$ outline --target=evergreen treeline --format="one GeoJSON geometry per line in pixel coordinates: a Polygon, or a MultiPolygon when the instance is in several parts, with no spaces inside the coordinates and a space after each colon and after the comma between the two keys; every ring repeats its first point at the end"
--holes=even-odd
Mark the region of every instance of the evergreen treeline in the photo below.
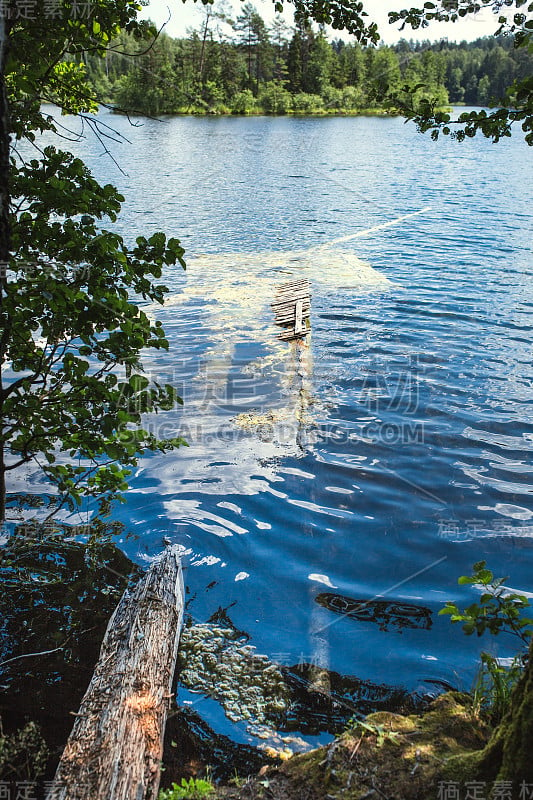
{"type": "Polygon", "coordinates": [[[511,37],[487,37],[470,43],[452,44],[444,41],[434,44],[401,40],[397,45],[363,48],[358,44],[327,40],[325,33],[298,17],[291,29],[278,15],[269,28],[251,3],[246,3],[234,21],[216,6],[206,5],[200,29],[189,31],[187,38],[173,39],[163,33],[141,52],[138,41],[124,33],[113,43],[104,60],[88,53],[85,59],[90,81],[100,97],[125,110],[152,115],[168,113],[233,113],[237,114],[336,113],[375,112],[426,99],[439,106],[450,104],[485,105],[498,104],[513,81],[531,73],[533,57],[524,50],[513,50],[511,37]],[[408,99],[405,87],[417,90],[408,99]]]}

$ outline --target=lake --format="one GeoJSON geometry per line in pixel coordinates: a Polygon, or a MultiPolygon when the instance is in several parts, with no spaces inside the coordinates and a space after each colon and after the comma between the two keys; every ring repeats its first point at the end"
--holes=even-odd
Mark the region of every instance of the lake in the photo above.
{"type": "Polygon", "coordinates": [[[99,179],[118,185],[126,198],[118,228],[127,239],[161,230],[182,240],[189,268],[166,275],[170,293],[166,307],[146,309],[163,321],[171,345],[168,353],[149,354],[145,364],[152,377],[176,385],[184,398],[184,408],[148,421],[160,434],[185,436],[191,446],[139,461],[126,502],[114,513],[134,535],[119,544],[131,559],[144,566],[164,547],[163,536],[183,547],[190,630],[216,653],[210,677],[205,663],[189,664],[177,697],[214,730],[236,742],[300,749],[327,740],[349,716],[382,707],[406,707],[448,686],[470,689],[482,647],[505,658],[516,652],[512,638],[470,639],[438,613],[446,600],[469,604],[481,594],[475,587],[458,586],[457,579],[482,558],[512,589],[533,592],[533,418],[532,414],[533,268],[531,249],[533,186],[531,152],[518,136],[495,145],[485,140],[434,143],[398,118],[177,118],[127,121],[102,110],[98,119],[126,136],[130,143],[107,142],[122,173],[92,137],[73,145],[99,179]],[[278,340],[270,306],[278,285],[302,276],[311,279],[311,335],[308,348],[278,340]],[[266,667],[284,683],[272,702],[256,687],[266,667]],[[233,674],[216,671],[230,658],[233,674]],[[221,697],[222,677],[233,703],[221,697]]]}

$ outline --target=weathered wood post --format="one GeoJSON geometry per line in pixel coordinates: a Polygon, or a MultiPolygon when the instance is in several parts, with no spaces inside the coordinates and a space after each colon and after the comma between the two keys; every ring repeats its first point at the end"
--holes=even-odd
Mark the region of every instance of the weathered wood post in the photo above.
{"type": "Polygon", "coordinates": [[[182,571],[178,547],[169,547],[151,566],[146,574],[132,591],[124,594],[109,622],[93,676],[82,702],[72,731],[58,766],[49,800],[154,800],[158,793],[164,732],[183,617],[184,595],[182,571]]]}

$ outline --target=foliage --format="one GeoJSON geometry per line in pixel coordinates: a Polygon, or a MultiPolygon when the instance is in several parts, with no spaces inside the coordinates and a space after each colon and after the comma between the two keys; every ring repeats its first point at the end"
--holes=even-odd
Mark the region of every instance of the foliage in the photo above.
{"type": "Polygon", "coordinates": [[[159,791],[158,800],[204,800],[212,795],[215,790],[212,782],[197,778],[191,778],[188,780],[182,777],[181,785],[174,783],[170,789],[159,791]]]}
{"type": "Polygon", "coordinates": [[[240,114],[245,115],[254,113],[258,110],[258,106],[251,90],[249,89],[244,89],[236,94],[233,99],[231,104],[232,112],[235,114],[240,114]]]}
{"type": "Polygon", "coordinates": [[[481,586],[483,590],[478,603],[474,603],[461,611],[456,604],[448,601],[445,606],[439,613],[443,615],[449,615],[453,623],[462,622],[464,632],[469,635],[475,632],[479,637],[487,631],[494,635],[504,631],[511,633],[519,638],[527,647],[533,635],[533,618],[522,616],[524,610],[530,607],[527,597],[518,593],[508,591],[503,585],[508,578],[494,578],[493,572],[486,568],[486,561],[479,561],[473,565],[473,572],[471,576],[461,576],[458,580],[459,585],[468,585],[481,586]]]}
{"type": "Polygon", "coordinates": [[[43,775],[48,757],[48,748],[35,722],[30,722],[11,734],[5,734],[0,719],[0,781],[27,781],[34,782],[43,775]]]}
{"type": "Polygon", "coordinates": [[[474,710],[477,714],[481,713],[487,716],[492,725],[496,725],[501,721],[509,706],[512,693],[524,671],[524,662],[521,656],[515,657],[509,666],[502,664],[495,656],[482,651],[480,667],[473,690],[473,704],[474,710]]]}
{"type": "MultiPolygon", "coordinates": [[[[368,15],[363,7],[363,3],[356,0],[292,0],[296,16],[306,20],[312,19],[321,25],[329,25],[336,30],[345,30],[355,36],[357,40],[363,44],[369,43],[376,44],[379,39],[377,25],[371,22],[367,25],[368,15]]],[[[282,12],[284,4],[279,0],[275,0],[276,11],[282,12]]]]}
{"type": "MultiPolygon", "coordinates": [[[[167,113],[186,100],[176,89],[172,65],[172,40],[162,32],[145,53],[143,58],[138,58],[133,61],[133,69],[125,74],[121,75],[112,93],[118,107],[130,110],[143,109],[145,113],[152,116],[167,113]]],[[[105,63],[105,72],[98,73],[101,80],[104,75],[109,82],[109,53],[105,63]]],[[[127,40],[123,35],[116,46],[121,47],[127,40]]],[[[133,50],[139,50],[139,44],[134,39],[133,50]]],[[[143,52],[147,49],[144,42],[143,52]]],[[[96,59],[97,64],[103,59],[96,59]]]]}
{"type": "Polygon", "coordinates": [[[273,50],[269,38],[266,25],[260,15],[251,3],[247,1],[242,8],[242,12],[237,18],[233,26],[235,32],[238,36],[237,44],[244,54],[247,67],[247,88],[255,88],[256,93],[260,83],[271,79],[273,71],[273,50]]]}
{"type": "Polygon", "coordinates": [[[326,108],[349,112],[364,108],[364,96],[362,91],[352,86],[348,86],[343,89],[341,89],[330,86],[325,90],[323,99],[326,108]]]}
{"type": "Polygon", "coordinates": [[[296,113],[305,114],[315,113],[324,110],[324,104],[321,96],[301,92],[292,96],[292,108],[296,113]]]}
{"type": "MultiPolygon", "coordinates": [[[[521,81],[530,73],[533,59],[526,51],[514,49],[508,37],[489,37],[460,45],[444,42],[434,44],[400,41],[397,45],[366,48],[339,40],[329,42],[307,22],[298,19],[290,39],[278,20],[269,32],[254,8],[248,4],[239,24],[235,23],[229,36],[219,32],[202,45],[202,30],[191,31],[188,38],[175,40],[161,34],[147,53],[138,57],[139,46],[132,37],[123,36],[113,44],[104,62],[89,53],[85,57],[89,78],[95,90],[100,86],[118,107],[141,113],[208,113],[228,107],[235,113],[254,113],[283,114],[291,111],[286,95],[310,94],[320,96],[326,109],[337,113],[356,112],[373,108],[419,113],[429,105],[437,109],[447,108],[449,103],[480,105],[498,102],[513,81],[521,81]]],[[[306,102],[311,114],[316,103],[306,102]]],[[[321,102],[315,113],[323,113],[321,102]]]]}
{"type": "MultiPolygon", "coordinates": [[[[495,104],[503,106],[490,113],[483,110],[461,114],[457,119],[452,119],[451,115],[439,111],[434,102],[427,100],[416,108],[413,102],[405,102],[401,110],[409,118],[414,119],[421,132],[431,130],[432,138],[436,140],[441,132],[462,141],[467,137],[474,137],[478,132],[496,142],[501,138],[510,136],[512,126],[519,123],[528,144],[533,146],[533,77],[530,73],[501,88],[499,96],[495,98],[495,104]]],[[[402,21],[402,29],[408,24],[414,29],[427,27],[431,21],[456,22],[468,14],[488,7],[497,15],[498,29],[496,35],[505,34],[512,39],[515,50],[531,53],[533,49],[533,3],[526,0],[507,0],[495,3],[491,0],[478,0],[474,3],[469,0],[441,0],[441,2],[425,2],[423,8],[413,8],[388,13],[390,23],[402,21]],[[511,16],[504,12],[511,7],[517,9],[511,16]]],[[[487,87],[483,87],[483,92],[487,95],[487,87]]]]}
{"type": "Polygon", "coordinates": [[[380,724],[371,723],[358,718],[354,718],[349,721],[347,729],[353,732],[362,732],[362,735],[368,733],[376,737],[376,743],[377,747],[382,747],[386,742],[390,742],[394,744],[399,744],[398,738],[400,734],[386,729],[380,724]]]}
{"type": "MultiPolygon", "coordinates": [[[[516,635],[527,648],[533,640],[533,618],[523,617],[523,612],[531,606],[524,595],[509,591],[503,586],[507,578],[495,578],[491,570],[487,569],[485,560],[474,564],[472,576],[461,576],[458,580],[459,585],[470,585],[484,589],[478,603],[474,603],[461,611],[456,604],[448,601],[439,614],[450,615],[452,623],[462,622],[465,634],[470,635],[475,632],[479,637],[487,631],[494,635],[504,631],[516,635]]],[[[525,656],[521,654],[515,657],[509,667],[490,654],[482,651],[480,668],[473,691],[475,709],[486,714],[493,724],[498,724],[508,709],[512,692],[523,672],[525,656]]]]}
{"type": "MultiPolygon", "coordinates": [[[[64,113],[81,114],[90,126],[88,114],[96,109],[95,94],[87,85],[84,66],[72,62],[72,56],[88,49],[101,54],[121,27],[138,37],[151,28],[135,20],[138,6],[130,0],[111,0],[95,7],[90,23],[71,14],[68,3],[60,8],[62,15],[49,21],[40,14],[33,20],[13,21],[10,30],[10,56],[4,69],[9,101],[12,142],[9,207],[10,213],[10,251],[5,273],[0,282],[0,418],[0,520],[4,518],[5,474],[32,461],[57,488],[61,500],[78,505],[85,494],[98,497],[104,507],[127,488],[129,469],[145,451],[167,450],[185,443],[179,437],[158,439],[156,425],[150,430],[141,426],[142,416],[168,410],[181,400],[172,386],[162,386],[144,376],[141,355],[145,348],[169,348],[161,323],[150,319],[138,304],[141,299],[162,303],[167,289],[161,280],[164,267],[185,263],[179,240],[157,233],[128,244],[118,234],[100,226],[101,221],[115,222],[123,198],[112,185],[99,185],[81,160],[53,146],[35,149],[36,158],[22,156],[18,144],[23,140],[33,146],[39,131],[58,132],[61,126],[40,108],[42,100],[53,100],[64,113]]],[[[94,122],[93,129],[100,138],[107,133],[94,122]]]]}
{"type": "Polygon", "coordinates": [[[284,115],[290,110],[291,106],[292,96],[279,81],[270,81],[262,88],[259,94],[258,101],[261,107],[266,114],[284,115]]]}

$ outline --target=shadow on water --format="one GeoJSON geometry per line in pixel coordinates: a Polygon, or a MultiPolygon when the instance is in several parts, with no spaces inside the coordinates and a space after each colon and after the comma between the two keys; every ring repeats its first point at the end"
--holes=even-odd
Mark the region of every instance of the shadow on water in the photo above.
{"type": "Polygon", "coordinates": [[[358,600],[345,596],[333,593],[322,593],[316,596],[315,601],[323,607],[354,620],[376,623],[381,631],[396,630],[400,632],[405,628],[412,629],[430,629],[432,625],[431,611],[426,607],[417,605],[380,600],[358,600]]]}
{"type": "Polygon", "coordinates": [[[0,714],[4,734],[10,734],[31,721],[40,727],[50,753],[47,776],[53,769],[73,725],[73,717],[90,680],[108,620],[124,590],[141,572],[111,541],[111,535],[117,532],[116,525],[99,523],[70,529],[66,526],[25,523],[17,526],[0,550],[0,581],[2,588],[0,599],[0,714]]]}
{"type": "Polygon", "coordinates": [[[324,732],[335,734],[342,732],[351,718],[360,717],[379,711],[407,714],[414,713],[422,709],[433,698],[428,695],[424,697],[417,694],[411,694],[400,687],[393,687],[323,669],[307,662],[282,669],[290,694],[290,704],[281,728],[288,731],[297,730],[307,735],[317,735],[324,732]]]}
{"type": "Polygon", "coordinates": [[[261,766],[272,761],[268,754],[251,745],[237,744],[227,736],[216,733],[194,709],[185,706],[178,709],[168,719],[165,734],[164,755],[163,759],[165,768],[162,778],[161,787],[167,787],[184,777],[192,777],[204,773],[207,765],[214,780],[228,780],[236,775],[248,775],[258,772],[261,766]]]}

